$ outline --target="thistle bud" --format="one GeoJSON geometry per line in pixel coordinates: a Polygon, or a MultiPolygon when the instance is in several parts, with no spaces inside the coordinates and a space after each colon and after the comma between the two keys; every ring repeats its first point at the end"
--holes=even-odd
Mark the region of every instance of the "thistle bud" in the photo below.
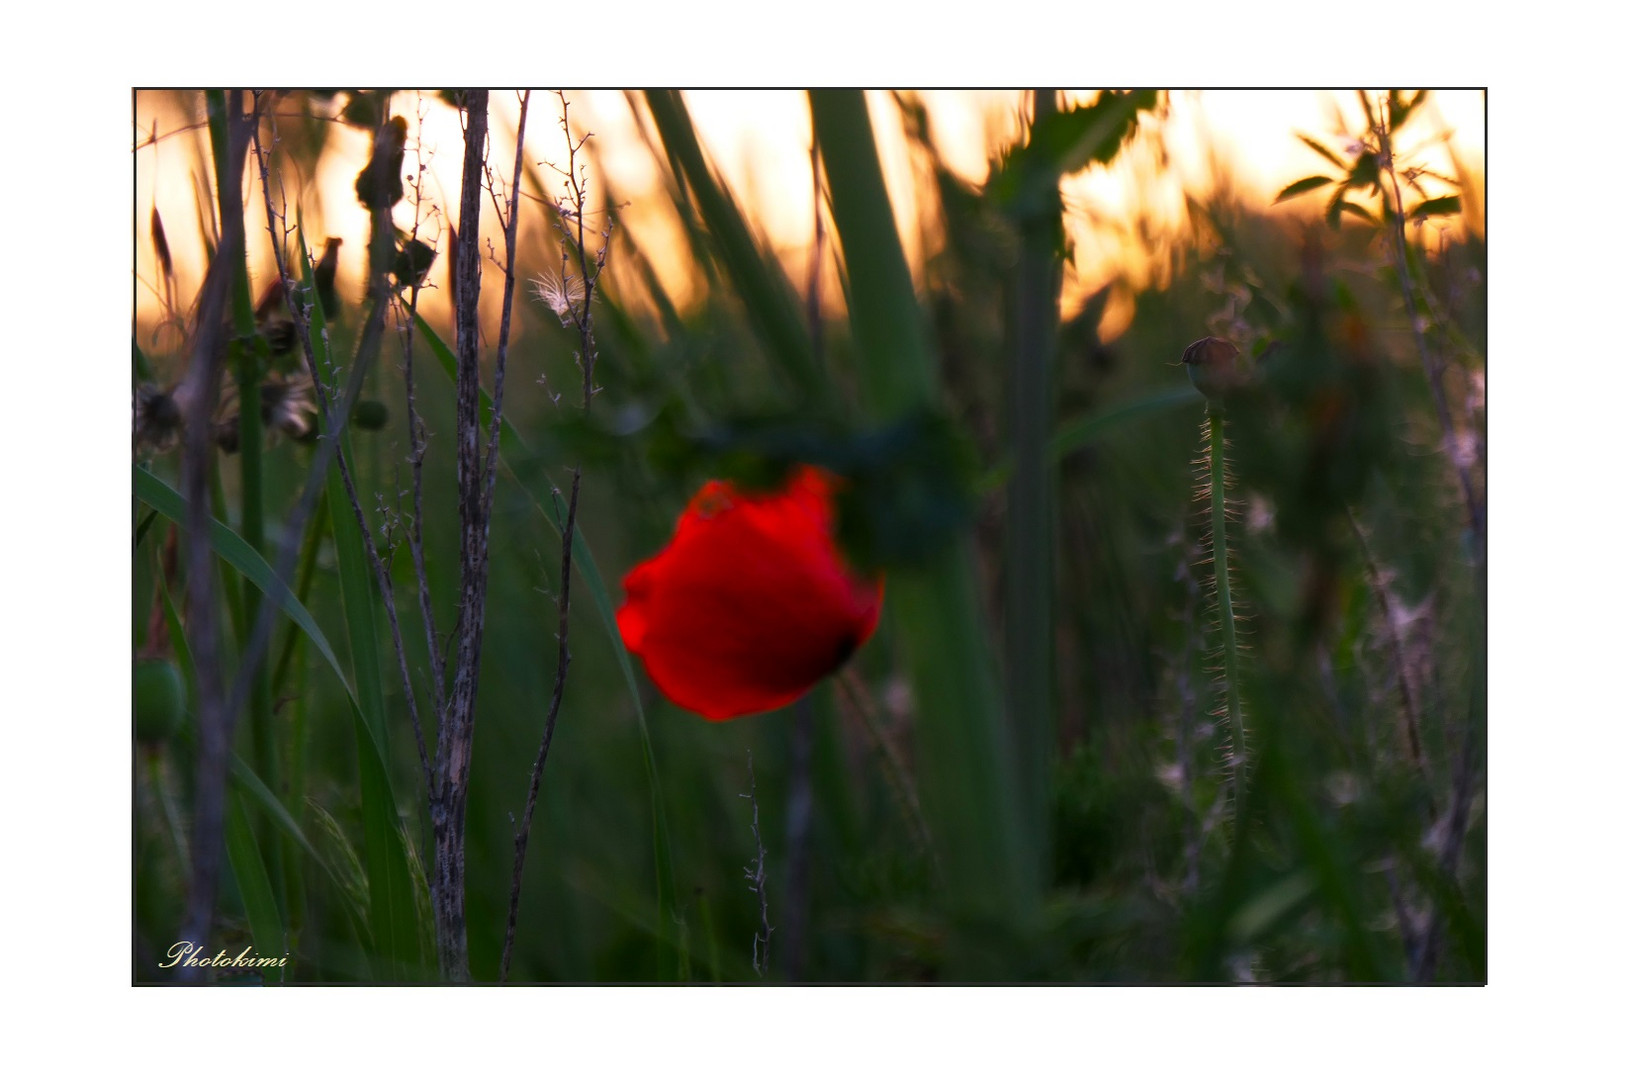
{"type": "Polygon", "coordinates": [[[402,169],[404,161],[408,121],[398,115],[392,118],[376,135],[369,162],[356,177],[355,190],[360,203],[371,210],[388,210],[403,197],[402,169]]]}
{"type": "Polygon", "coordinates": [[[338,258],[338,250],[343,241],[339,238],[328,237],[325,242],[324,251],[313,272],[317,293],[325,316],[332,319],[338,311],[338,299],[335,290],[335,282],[338,258]]]}

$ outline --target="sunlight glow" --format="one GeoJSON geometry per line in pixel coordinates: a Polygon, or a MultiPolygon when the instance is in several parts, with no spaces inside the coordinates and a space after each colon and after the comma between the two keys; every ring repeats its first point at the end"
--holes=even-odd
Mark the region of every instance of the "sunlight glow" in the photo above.
{"type": "MultiPolygon", "coordinates": [[[[1067,318],[1093,290],[1114,281],[1143,286],[1159,271],[1162,246],[1187,228],[1186,199],[1227,190],[1246,202],[1267,206],[1285,185],[1329,166],[1294,136],[1302,131],[1340,148],[1342,132],[1360,128],[1358,106],[1353,91],[1208,90],[1171,92],[1164,122],[1149,122],[1112,166],[1086,169],[1061,184],[1075,260],[1067,268],[1063,306],[1067,318]]],[[[808,276],[814,217],[809,148],[811,131],[806,98],[798,91],[698,91],[684,96],[715,169],[747,211],[762,240],[801,289],[808,276]]],[[[139,331],[165,348],[175,345],[176,323],[164,331],[163,287],[148,227],[149,212],[157,205],[176,264],[177,302],[184,306],[202,283],[203,230],[211,229],[207,133],[171,93],[138,94],[136,302],[139,331]]],[[[620,226],[649,259],[662,286],[683,310],[701,297],[684,233],[663,186],[660,143],[637,95],[591,90],[568,94],[573,133],[593,132],[587,164],[597,206],[610,194],[620,226]]],[[[305,189],[288,191],[291,225],[299,204],[311,248],[320,249],[324,235],[342,236],[340,287],[358,295],[365,274],[367,217],[351,187],[370,145],[366,132],[332,121],[318,174],[305,189]]],[[[932,141],[950,168],[971,185],[985,182],[993,156],[1021,132],[1024,91],[924,91],[932,141]]],[[[405,92],[393,99],[394,110],[411,118],[406,172],[414,172],[416,147],[424,154],[424,197],[420,229],[431,239],[445,240],[445,216],[456,216],[462,141],[459,113],[430,95],[405,92]]],[[[1484,159],[1484,94],[1474,91],[1435,91],[1415,134],[1420,160],[1446,175],[1456,175],[1458,161],[1478,189],[1468,208],[1481,212],[1484,159]]],[[[938,243],[938,226],[917,203],[920,178],[890,93],[872,91],[869,106],[904,248],[919,284],[927,247],[938,243]]],[[[561,193],[560,178],[546,162],[564,162],[559,103],[552,93],[534,93],[528,123],[528,154],[551,200],[561,193]]],[[[492,96],[492,161],[511,161],[519,104],[510,92],[492,96]]],[[[251,269],[257,288],[272,276],[258,178],[245,189],[251,213],[251,269]]],[[[830,312],[842,311],[836,264],[829,248],[823,290],[830,312]]],[[[1323,204],[1316,196],[1282,204],[1273,213],[1311,219],[1323,204]]],[[[447,318],[445,297],[432,290],[421,301],[431,319],[447,318]]],[[[540,241],[544,215],[523,212],[523,232],[540,241]]],[[[395,222],[404,231],[415,227],[410,198],[396,207],[395,222]]],[[[482,230],[497,239],[496,219],[488,205],[482,230]]],[[[1066,102],[1090,101],[1095,91],[1067,92],[1066,102]]],[[[443,266],[431,274],[432,284],[446,281],[443,266]]],[[[496,300],[496,289],[486,289],[483,307],[496,300]]],[[[613,261],[621,281],[633,280],[613,261]]]]}

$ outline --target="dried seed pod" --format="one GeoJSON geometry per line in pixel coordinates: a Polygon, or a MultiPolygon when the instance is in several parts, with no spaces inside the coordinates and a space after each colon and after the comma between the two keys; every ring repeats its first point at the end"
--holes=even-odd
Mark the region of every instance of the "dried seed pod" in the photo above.
{"type": "Polygon", "coordinates": [[[402,168],[405,154],[407,123],[402,116],[392,118],[376,135],[370,159],[356,179],[355,190],[361,204],[371,210],[388,210],[403,198],[402,168]]]}
{"type": "Polygon", "coordinates": [[[134,432],[137,443],[157,451],[166,450],[177,441],[183,422],[182,411],[172,392],[145,382],[136,388],[134,408],[134,432]]]}

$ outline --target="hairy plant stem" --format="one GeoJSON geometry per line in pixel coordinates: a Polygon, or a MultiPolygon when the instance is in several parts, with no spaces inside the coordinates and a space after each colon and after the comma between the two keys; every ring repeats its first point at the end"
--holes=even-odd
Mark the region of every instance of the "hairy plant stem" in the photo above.
{"type": "Polygon", "coordinates": [[[1225,704],[1231,740],[1227,766],[1237,829],[1241,796],[1246,779],[1246,734],[1239,689],[1240,671],[1233,599],[1231,592],[1227,535],[1225,414],[1221,407],[1209,404],[1207,415],[1212,561],[1223,651],[1223,673],[1225,704]]]}

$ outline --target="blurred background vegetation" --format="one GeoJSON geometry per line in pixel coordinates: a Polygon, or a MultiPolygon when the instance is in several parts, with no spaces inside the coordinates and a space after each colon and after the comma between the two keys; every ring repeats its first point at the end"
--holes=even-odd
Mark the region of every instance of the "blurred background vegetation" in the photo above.
{"type": "MultiPolygon", "coordinates": [[[[497,493],[468,826],[467,909],[473,978],[496,980],[510,894],[513,839],[555,677],[560,491],[582,463],[580,527],[598,573],[574,583],[569,675],[528,853],[512,982],[1481,982],[1485,979],[1483,398],[1486,314],[1482,174],[1443,154],[1420,92],[1348,92],[1351,130],[1305,133],[1310,176],[1282,193],[1292,212],[1236,188],[1223,164],[1176,216],[1134,204],[1114,222],[1125,257],[1082,251],[1081,207],[1059,182],[1114,167],[1160,169],[1172,99],[1164,93],[1015,94],[1016,132],[990,143],[983,183],[951,166],[920,96],[816,92],[810,105],[824,180],[778,196],[811,207],[815,254],[773,251],[674,92],[627,95],[633,140],[585,142],[591,230],[607,239],[606,275],[594,305],[596,399],[587,419],[576,401],[578,335],[544,302],[517,300],[497,493]],[[880,632],[798,706],[713,725],[666,703],[622,651],[609,618],[622,574],[664,544],[687,497],[711,475],[761,483],[795,460],[823,462],[853,480],[842,507],[845,544],[890,580],[880,632]],[[1243,653],[1226,664],[1213,573],[1206,404],[1179,363],[1187,344],[1212,334],[1240,347],[1248,385],[1227,402],[1229,565],[1243,653]],[[910,207],[872,149],[886,125],[910,148],[910,207]],[[635,199],[611,187],[609,156],[645,155],[657,181],[635,199]],[[762,901],[744,872],[764,858],[769,968],[754,969],[762,901]],[[1234,670],[1247,739],[1231,741],[1223,670],[1234,670]]],[[[348,574],[346,521],[318,502],[290,583],[319,634],[282,619],[271,638],[265,718],[238,723],[221,899],[208,949],[290,956],[286,982],[431,981],[427,800],[375,585],[348,574]],[[396,928],[382,923],[379,813],[398,824],[414,908],[396,928]],[[383,718],[387,790],[362,782],[355,708],[383,718]]],[[[136,95],[138,278],[134,363],[134,980],[165,982],[189,883],[196,691],[177,549],[179,461],[168,416],[190,352],[192,291],[220,235],[204,94],[136,95]],[[190,220],[141,192],[193,190],[190,220]],[[156,168],[161,145],[189,147],[191,166],[156,168]]],[[[419,406],[429,433],[421,524],[438,624],[451,627],[459,571],[452,393],[435,349],[449,342],[447,222],[457,211],[423,133],[459,116],[447,93],[304,91],[267,96],[260,125],[269,179],[320,276],[327,236],[348,259],[368,250],[351,189],[374,133],[406,118],[397,284],[423,276],[423,325],[413,340],[419,406]]],[[[301,401],[299,362],[273,317],[257,323],[265,429],[257,499],[266,523],[248,523],[233,402],[223,405],[214,495],[228,682],[257,588],[229,541],[255,531],[272,538],[297,502],[314,447],[301,401]]],[[[418,612],[416,577],[401,536],[409,516],[400,303],[348,435],[362,503],[390,562],[398,610],[418,612]]],[[[516,258],[526,278],[559,275],[572,250],[550,166],[529,160],[516,258]]],[[[342,261],[325,308],[335,355],[348,356],[363,321],[361,277],[342,261]]],[[[256,295],[273,278],[264,211],[247,224],[256,295]]],[[[535,94],[531,138],[560,127],[559,102],[535,94]]],[[[489,262],[481,312],[491,346],[501,268],[489,262]]],[[[496,123],[489,161],[500,175],[515,146],[496,123]]],[[[403,635],[417,679],[429,670],[418,627],[403,635]]],[[[264,203],[252,153],[244,204],[264,203]]]]}

